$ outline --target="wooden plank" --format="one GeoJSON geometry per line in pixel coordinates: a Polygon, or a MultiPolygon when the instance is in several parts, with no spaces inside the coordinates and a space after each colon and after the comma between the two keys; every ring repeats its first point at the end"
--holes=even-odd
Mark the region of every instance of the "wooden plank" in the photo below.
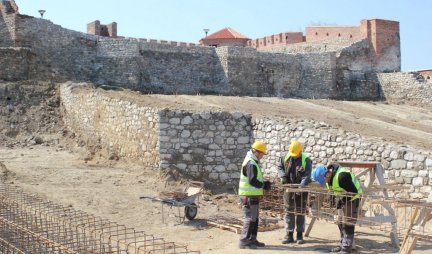
{"type": "Polygon", "coordinates": [[[222,229],[231,231],[237,234],[240,234],[241,230],[241,228],[227,225],[221,224],[215,222],[209,221],[207,221],[207,225],[208,225],[222,229]]]}
{"type": "Polygon", "coordinates": [[[344,167],[348,167],[363,168],[375,168],[377,164],[380,164],[380,162],[371,162],[353,161],[340,161],[339,164],[340,165],[344,167]]]}
{"type": "MultiPolygon", "coordinates": [[[[405,249],[409,250],[411,248],[410,244],[409,246],[406,246],[408,243],[409,236],[411,231],[414,224],[415,219],[419,210],[418,208],[415,208],[412,214],[408,228],[408,229],[405,235],[400,249],[401,249],[401,251],[405,249]]],[[[409,253],[411,252],[407,252],[405,253],[409,253]]]]}

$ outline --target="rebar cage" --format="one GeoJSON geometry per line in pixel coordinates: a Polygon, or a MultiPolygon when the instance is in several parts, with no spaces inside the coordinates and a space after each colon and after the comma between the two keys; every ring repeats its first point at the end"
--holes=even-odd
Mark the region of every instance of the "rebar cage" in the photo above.
{"type": "MultiPolygon", "coordinates": [[[[288,186],[274,186],[271,191],[267,192],[263,199],[261,207],[267,213],[281,217],[285,215],[285,210],[283,198],[284,192],[290,192],[300,198],[305,197],[300,193],[308,193],[306,203],[308,207],[296,207],[290,210],[292,214],[299,215],[305,215],[311,218],[311,220],[306,231],[306,236],[309,234],[316,219],[321,219],[334,224],[341,223],[341,218],[345,224],[355,224],[359,226],[363,226],[389,233],[392,241],[399,248],[399,243],[397,239],[404,239],[400,249],[401,253],[408,253],[412,250],[417,239],[432,240],[432,203],[424,201],[407,200],[385,197],[381,195],[371,194],[362,194],[356,217],[350,217],[346,214],[353,214],[353,211],[348,211],[343,209],[356,209],[353,207],[344,207],[341,209],[337,209],[337,202],[334,194],[324,188],[316,187],[299,188],[293,185],[292,187],[288,186]]],[[[343,199],[350,200],[354,195],[345,193],[337,195],[337,199],[343,199]]]]}
{"type": "Polygon", "coordinates": [[[17,187],[1,183],[0,188],[0,253],[17,254],[23,253],[42,254],[50,253],[61,254],[75,254],[124,253],[133,254],[156,253],[160,254],[201,253],[197,251],[190,251],[186,246],[167,241],[162,238],[115,223],[109,221],[100,217],[91,215],[74,209],[70,207],[65,207],[43,199],[35,195],[28,194],[17,187]]]}

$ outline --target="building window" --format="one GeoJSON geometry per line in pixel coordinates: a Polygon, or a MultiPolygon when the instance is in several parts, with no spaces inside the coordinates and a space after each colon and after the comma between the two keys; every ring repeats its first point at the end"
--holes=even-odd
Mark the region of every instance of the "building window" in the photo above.
{"type": "Polygon", "coordinates": [[[338,37],[341,37],[341,34],[339,32],[338,37]]]}
{"type": "Polygon", "coordinates": [[[329,33],[326,33],[326,36],[329,36],[329,33]]]}
{"type": "Polygon", "coordinates": [[[315,35],[318,35],[317,31],[316,33],[315,31],[315,35]]]}
{"type": "Polygon", "coordinates": [[[354,36],[350,35],[350,39],[351,38],[354,36]]]}

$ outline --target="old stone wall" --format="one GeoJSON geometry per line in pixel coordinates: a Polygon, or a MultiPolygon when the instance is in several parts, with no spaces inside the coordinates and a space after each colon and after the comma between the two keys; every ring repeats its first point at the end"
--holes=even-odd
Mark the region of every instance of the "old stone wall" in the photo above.
{"type": "Polygon", "coordinates": [[[252,123],[254,139],[261,139],[268,143],[269,155],[264,158],[263,167],[268,174],[276,175],[278,162],[280,157],[284,156],[292,139],[299,139],[304,145],[304,151],[309,154],[315,166],[319,163],[326,164],[332,161],[374,161],[381,162],[385,169],[385,178],[387,183],[395,183],[405,188],[391,193],[399,198],[427,198],[432,189],[432,151],[419,150],[413,147],[388,143],[383,140],[366,138],[354,133],[349,133],[340,129],[334,128],[323,122],[318,123],[311,121],[295,120],[289,121],[281,119],[253,119],[252,123]]]}
{"type": "MultiPolygon", "coordinates": [[[[340,92],[346,93],[337,82],[337,59],[333,52],[323,51],[314,52],[304,51],[298,54],[275,54],[257,51],[256,49],[240,47],[187,47],[176,44],[129,38],[106,38],[68,30],[54,24],[47,20],[21,15],[15,15],[15,29],[16,37],[14,41],[16,46],[29,48],[34,52],[33,67],[29,69],[29,79],[51,79],[59,81],[69,80],[93,82],[99,85],[117,86],[141,91],[145,93],[188,94],[209,94],[314,98],[337,98],[362,99],[376,96],[370,94],[368,88],[364,91],[363,87],[377,86],[376,83],[353,82],[349,83],[351,89],[360,91],[346,96],[340,92]]],[[[343,78],[350,80],[358,76],[344,76],[343,78]]]]}
{"type": "Polygon", "coordinates": [[[25,48],[17,48],[9,47],[1,48],[0,46],[0,80],[7,81],[12,81],[27,80],[29,76],[29,70],[33,64],[32,65],[33,54],[29,49],[25,48]]]}
{"type": "Polygon", "coordinates": [[[96,38],[98,37],[66,29],[54,24],[48,20],[21,15],[16,15],[15,31],[16,35],[15,42],[15,47],[24,47],[29,48],[36,54],[34,67],[30,71],[30,78],[42,80],[67,80],[90,81],[94,74],[94,62],[96,54],[96,38]]]}
{"type": "MultiPolygon", "coordinates": [[[[273,48],[265,52],[250,48],[238,47],[190,47],[174,42],[124,38],[105,38],[65,29],[47,20],[23,15],[2,13],[0,21],[0,44],[4,46],[23,47],[29,49],[28,59],[29,67],[22,63],[24,54],[17,58],[5,57],[2,61],[5,66],[19,65],[14,73],[23,73],[27,68],[28,74],[22,75],[8,74],[30,79],[62,81],[69,80],[92,82],[101,85],[124,87],[148,93],[220,94],[225,95],[294,97],[303,98],[326,98],[356,100],[375,100],[396,97],[418,98],[422,93],[429,94],[430,87],[423,86],[421,91],[415,95],[403,86],[399,88],[391,84],[399,83],[397,75],[378,79],[372,50],[367,40],[361,40],[353,43],[351,39],[345,39],[316,43],[297,43],[281,48],[273,48]],[[387,88],[382,88],[381,80],[387,88]]],[[[383,60],[389,47],[382,47],[380,63],[389,62],[399,62],[394,59],[383,60]]],[[[394,33],[384,34],[384,38],[396,38],[394,33]]],[[[430,97],[424,96],[423,101],[430,97]]]]}
{"type": "Polygon", "coordinates": [[[0,11],[0,47],[10,47],[14,46],[13,44],[14,32],[14,28],[15,24],[14,19],[15,15],[7,15],[2,11],[0,11]]]}
{"type": "Polygon", "coordinates": [[[259,119],[237,112],[192,112],[153,108],[140,102],[136,97],[119,98],[115,93],[102,90],[94,90],[69,83],[61,86],[61,99],[66,125],[84,141],[89,148],[97,146],[110,156],[114,155],[141,160],[145,165],[177,170],[211,184],[234,186],[238,184],[240,166],[251,143],[256,139],[262,139],[268,144],[269,154],[263,159],[263,168],[269,175],[276,175],[279,158],[285,154],[292,139],[298,139],[304,144],[305,152],[309,153],[315,166],[319,163],[326,164],[335,160],[366,161],[374,161],[381,162],[385,169],[385,178],[388,183],[395,183],[405,188],[391,193],[398,197],[427,198],[432,189],[432,152],[408,146],[392,144],[378,138],[368,138],[332,127],[326,123],[302,120],[270,119],[259,119]]]}
{"type": "Polygon", "coordinates": [[[84,84],[78,84],[66,83],[61,86],[60,92],[61,102],[61,106],[64,112],[64,122],[91,151],[100,150],[108,157],[114,158],[125,157],[141,161],[146,166],[159,166],[159,125],[160,121],[157,109],[142,105],[136,102],[114,96],[110,96],[98,90],[86,89],[84,84]]]}
{"type": "Polygon", "coordinates": [[[337,99],[356,100],[377,100],[382,99],[380,91],[381,85],[378,80],[374,68],[373,52],[371,52],[369,42],[366,40],[362,40],[344,48],[337,52],[336,76],[337,92],[334,93],[339,97],[333,97],[337,99]]]}
{"type": "Polygon", "coordinates": [[[234,113],[224,112],[201,112],[195,113],[180,111],[171,111],[165,110],[159,112],[160,118],[160,156],[162,169],[177,169],[187,174],[210,183],[216,184],[231,183],[233,179],[239,179],[239,167],[242,163],[243,157],[249,149],[251,141],[251,116],[245,115],[239,112],[234,113]]]}
{"type": "Polygon", "coordinates": [[[135,89],[146,92],[155,92],[172,94],[177,93],[195,94],[199,93],[216,94],[225,94],[228,92],[224,73],[218,57],[213,47],[184,47],[155,43],[134,39],[100,39],[98,43],[97,65],[96,72],[98,78],[94,81],[99,84],[106,84],[125,87],[135,89]]]}
{"type": "Polygon", "coordinates": [[[432,84],[426,81],[422,76],[417,73],[411,73],[397,72],[395,73],[378,73],[377,77],[381,85],[382,93],[382,97],[386,100],[394,103],[405,102],[414,104],[419,105],[432,105],[432,84]]]}
{"type": "Polygon", "coordinates": [[[334,93],[333,88],[335,73],[335,61],[334,54],[328,52],[292,55],[288,54],[274,54],[263,52],[258,52],[254,49],[250,48],[244,48],[232,47],[227,49],[225,67],[231,95],[273,96],[285,97],[316,98],[330,98],[334,93]],[[244,94],[247,91],[252,94],[244,94]]]}

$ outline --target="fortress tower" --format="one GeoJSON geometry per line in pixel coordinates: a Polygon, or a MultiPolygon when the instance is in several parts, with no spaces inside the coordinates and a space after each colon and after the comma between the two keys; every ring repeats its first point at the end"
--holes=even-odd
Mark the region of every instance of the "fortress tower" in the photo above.
{"type": "Polygon", "coordinates": [[[101,24],[99,20],[97,20],[88,24],[87,25],[87,33],[95,35],[103,36],[108,37],[116,38],[117,36],[117,24],[116,21],[106,25],[102,24],[101,24]]]}

